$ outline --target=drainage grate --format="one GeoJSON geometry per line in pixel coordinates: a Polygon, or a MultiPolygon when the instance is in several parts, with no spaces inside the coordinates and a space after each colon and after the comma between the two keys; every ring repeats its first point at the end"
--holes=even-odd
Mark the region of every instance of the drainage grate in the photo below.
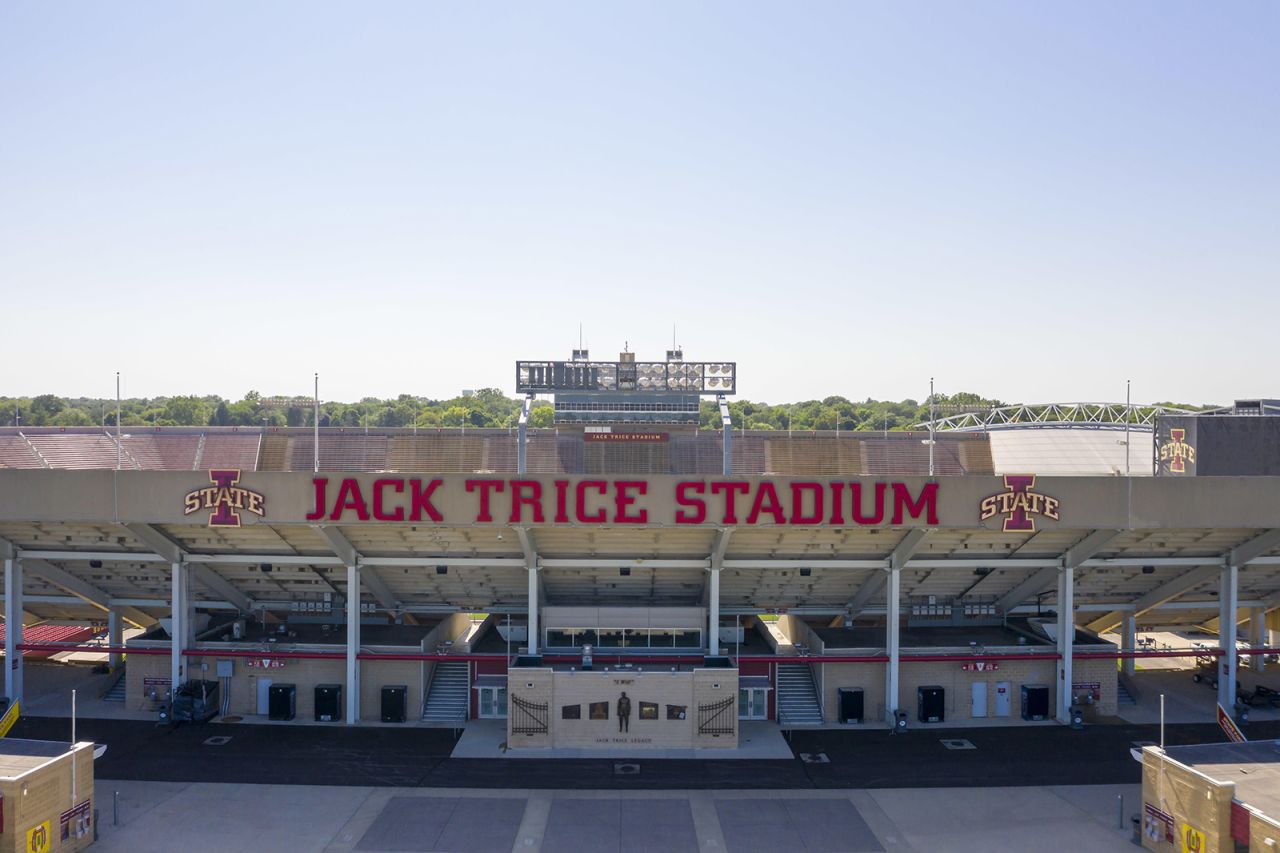
{"type": "Polygon", "coordinates": [[[214,736],[208,738],[202,742],[203,745],[212,746],[220,746],[229,743],[232,738],[231,736],[214,736]]]}
{"type": "Polygon", "coordinates": [[[941,739],[940,741],[945,748],[949,750],[976,750],[977,748],[972,742],[967,739],[941,739]]]}
{"type": "Polygon", "coordinates": [[[816,753],[799,753],[799,756],[804,763],[813,764],[829,764],[830,760],[825,752],[820,752],[816,753]]]}
{"type": "Polygon", "coordinates": [[[614,763],[614,776],[639,775],[641,771],[640,764],[636,763],[614,763]]]}

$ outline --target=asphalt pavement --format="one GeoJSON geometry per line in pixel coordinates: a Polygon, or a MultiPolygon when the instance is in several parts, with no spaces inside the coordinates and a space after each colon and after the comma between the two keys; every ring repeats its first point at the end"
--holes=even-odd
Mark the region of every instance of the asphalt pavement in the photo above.
{"type": "MultiPolygon", "coordinates": [[[[76,737],[109,745],[106,755],[95,764],[95,775],[102,779],[178,782],[391,787],[569,789],[856,789],[1126,784],[1140,782],[1140,767],[1128,753],[1133,742],[1158,740],[1157,725],[1093,725],[1079,732],[1066,727],[931,729],[919,726],[898,735],[885,730],[796,730],[790,738],[794,756],[791,760],[634,759],[638,772],[609,759],[452,759],[453,733],[445,729],[213,723],[164,727],[145,721],[81,719],[76,737]]],[[[22,717],[10,734],[15,737],[68,741],[71,727],[67,718],[22,717]]],[[[1167,725],[1167,745],[1224,741],[1222,731],[1213,724],[1167,725]]],[[[1252,739],[1280,738],[1280,721],[1250,724],[1245,733],[1252,739]]]]}

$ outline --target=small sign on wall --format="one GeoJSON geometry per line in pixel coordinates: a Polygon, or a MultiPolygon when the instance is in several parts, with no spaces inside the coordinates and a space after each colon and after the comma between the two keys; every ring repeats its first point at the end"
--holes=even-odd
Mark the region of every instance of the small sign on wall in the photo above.
{"type": "Polygon", "coordinates": [[[283,659],[263,658],[248,658],[246,661],[246,666],[251,669],[274,669],[283,668],[287,662],[283,659]]]}
{"type": "Polygon", "coordinates": [[[1143,834],[1149,840],[1155,843],[1163,843],[1174,844],[1174,822],[1171,816],[1149,803],[1144,803],[1143,834]]]}
{"type": "Polygon", "coordinates": [[[1094,702],[1099,702],[1101,699],[1101,682],[1089,682],[1087,683],[1072,683],[1072,694],[1078,699],[1087,696],[1094,702]]]}
{"type": "Polygon", "coordinates": [[[984,672],[999,670],[999,663],[994,661],[973,661],[962,664],[962,670],[967,671],[984,672]]]}

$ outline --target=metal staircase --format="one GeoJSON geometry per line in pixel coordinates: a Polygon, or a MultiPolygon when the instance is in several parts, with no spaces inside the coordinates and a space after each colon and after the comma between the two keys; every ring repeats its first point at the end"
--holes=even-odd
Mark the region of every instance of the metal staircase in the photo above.
{"type": "Polygon", "coordinates": [[[822,711],[810,665],[806,663],[779,663],[777,670],[777,698],[778,720],[783,727],[803,725],[819,725],[823,723],[822,711]]]}
{"type": "Polygon", "coordinates": [[[434,667],[421,719],[426,722],[457,724],[466,720],[469,703],[469,665],[465,662],[450,663],[440,662],[434,667]]]}
{"type": "Polygon", "coordinates": [[[103,701],[124,703],[126,696],[126,680],[122,675],[107,691],[101,698],[103,701]]]}

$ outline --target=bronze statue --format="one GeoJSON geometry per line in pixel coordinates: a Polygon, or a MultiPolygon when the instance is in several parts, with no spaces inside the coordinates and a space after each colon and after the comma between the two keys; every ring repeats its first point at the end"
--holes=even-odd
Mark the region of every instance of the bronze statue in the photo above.
{"type": "Polygon", "coordinates": [[[619,726],[619,732],[629,732],[629,719],[631,711],[631,701],[624,690],[617,702],[617,714],[619,726]]]}

